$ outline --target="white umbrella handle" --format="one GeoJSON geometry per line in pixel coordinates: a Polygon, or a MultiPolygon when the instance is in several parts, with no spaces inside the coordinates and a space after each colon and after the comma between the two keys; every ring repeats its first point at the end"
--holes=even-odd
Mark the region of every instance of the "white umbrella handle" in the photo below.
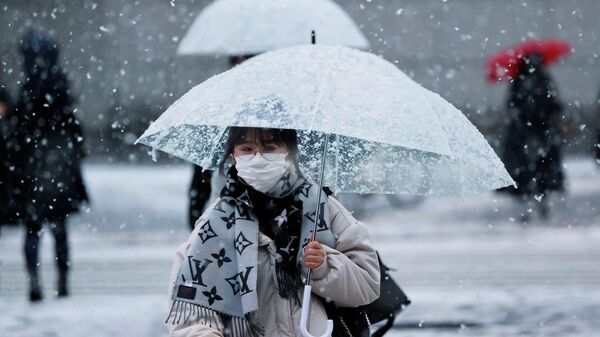
{"type": "MultiPolygon", "coordinates": [[[[300,323],[300,328],[301,332],[304,337],[316,337],[309,333],[308,328],[308,318],[310,314],[310,304],[312,289],[312,285],[305,285],[304,290],[303,296],[301,316],[300,323]]],[[[333,320],[327,320],[327,325],[326,332],[318,337],[330,337],[332,333],[333,329],[333,320]]]]}

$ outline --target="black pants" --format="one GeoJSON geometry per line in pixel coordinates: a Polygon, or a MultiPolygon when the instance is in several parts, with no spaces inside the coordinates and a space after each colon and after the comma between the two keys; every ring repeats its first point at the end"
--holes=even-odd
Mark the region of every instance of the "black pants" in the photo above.
{"type": "MultiPolygon", "coordinates": [[[[28,221],[26,224],[26,233],[24,250],[28,271],[31,273],[36,272],[39,260],[39,249],[42,230],[42,223],[35,221],[28,221]]],[[[48,222],[50,228],[55,240],[55,250],[57,266],[60,272],[67,272],[69,263],[68,254],[68,247],[66,225],[66,219],[62,218],[63,219],[55,219],[48,222]]]]}
{"type": "Polygon", "coordinates": [[[189,193],[189,205],[188,220],[190,228],[193,230],[196,221],[201,216],[205,206],[209,199],[211,194],[211,185],[212,171],[207,170],[203,171],[201,166],[194,166],[194,171],[189,193]]]}

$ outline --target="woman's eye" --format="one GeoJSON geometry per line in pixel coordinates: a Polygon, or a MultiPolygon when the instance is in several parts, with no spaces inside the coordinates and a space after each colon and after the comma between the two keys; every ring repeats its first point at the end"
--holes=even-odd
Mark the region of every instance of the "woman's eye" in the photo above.
{"type": "Polygon", "coordinates": [[[248,153],[253,151],[253,149],[251,147],[247,146],[241,146],[236,149],[240,152],[248,153]]]}
{"type": "Polygon", "coordinates": [[[273,152],[278,150],[280,148],[276,145],[267,145],[265,148],[266,152],[273,152]]]}

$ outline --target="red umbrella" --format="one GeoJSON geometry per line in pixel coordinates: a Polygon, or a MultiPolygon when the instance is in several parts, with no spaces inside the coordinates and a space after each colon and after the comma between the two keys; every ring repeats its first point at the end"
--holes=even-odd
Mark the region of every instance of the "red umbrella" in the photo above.
{"type": "Polygon", "coordinates": [[[487,79],[495,83],[512,79],[516,77],[520,60],[532,54],[538,54],[542,56],[543,63],[546,65],[552,64],[571,51],[571,45],[566,41],[555,39],[547,39],[545,40],[530,40],[514,46],[500,50],[488,59],[487,64],[487,79]]]}

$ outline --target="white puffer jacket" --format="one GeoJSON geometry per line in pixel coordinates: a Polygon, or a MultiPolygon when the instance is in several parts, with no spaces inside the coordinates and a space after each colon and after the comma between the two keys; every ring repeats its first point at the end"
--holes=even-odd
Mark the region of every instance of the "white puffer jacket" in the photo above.
{"type": "MultiPolygon", "coordinates": [[[[325,246],[326,254],[325,262],[312,272],[312,293],[332,300],[339,306],[355,307],[371,303],[379,297],[380,273],[377,256],[365,226],[356,220],[336,199],[328,197],[331,217],[331,229],[336,239],[336,249],[325,246]]],[[[274,242],[264,234],[259,233],[257,288],[261,321],[265,328],[265,337],[301,337],[300,324],[301,307],[292,300],[279,296],[275,268],[275,249],[274,242]]],[[[168,324],[170,335],[177,337],[224,337],[223,324],[219,321],[215,327],[196,323],[168,324]]],[[[169,298],[171,298],[180,265],[188,253],[192,242],[197,235],[197,231],[206,220],[207,212],[196,223],[195,229],[188,240],[179,247],[173,263],[170,286],[169,298]]],[[[325,332],[327,316],[323,306],[317,296],[311,298],[310,334],[320,335],[325,332]]],[[[302,300],[302,288],[298,296],[302,300]]]]}

